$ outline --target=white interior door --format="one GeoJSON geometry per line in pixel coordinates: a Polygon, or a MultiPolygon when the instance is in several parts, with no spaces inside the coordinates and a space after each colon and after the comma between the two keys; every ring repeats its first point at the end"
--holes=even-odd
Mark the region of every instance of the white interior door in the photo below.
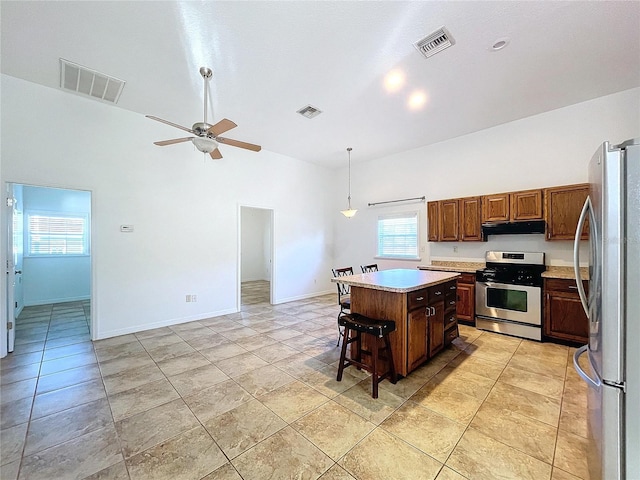
{"type": "Polygon", "coordinates": [[[6,285],[7,309],[6,315],[7,319],[7,351],[12,353],[14,349],[15,337],[16,296],[15,296],[16,276],[21,274],[21,271],[17,269],[16,261],[17,253],[14,247],[16,230],[15,226],[16,224],[17,210],[16,201],[13,194],[14,185],[8,183],[7,190],[7,207],[9,210],[8,221],[7,250],[7,281],[6,285]]]}

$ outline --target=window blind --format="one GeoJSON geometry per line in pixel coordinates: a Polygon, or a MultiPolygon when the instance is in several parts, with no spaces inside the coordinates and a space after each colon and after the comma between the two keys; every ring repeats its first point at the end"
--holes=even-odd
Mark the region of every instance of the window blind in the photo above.
{"type": "Polygon", "coordinates": [[[383,216],[378,217],[378,257],[384,257],[411,258],[418,258],[418,216],[417,212],[407,213],[383,216]]]}
{"type": "Polygon", "coordinates": [[[29,255],[79,255],[86,254],[88,249],[88,241],[86,231],[86,218],[74,216],[53,216],[34,214],[30,214],[28,218],[28,229],[29,255]]]}

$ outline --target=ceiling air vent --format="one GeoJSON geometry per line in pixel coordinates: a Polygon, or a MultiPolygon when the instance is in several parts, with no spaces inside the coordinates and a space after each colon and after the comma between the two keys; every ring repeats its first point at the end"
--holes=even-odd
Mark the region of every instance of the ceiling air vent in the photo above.
{"type": "Polygon", "coordinates": [[[61,58],[60,61],[61,72],[60,81],[61,88],[100,100],[111,103],[117,103],[126,81],[115,78],[61,58]]]}
{"type": "Polygon", "coordinates": [[[296,112],[303,116],[310,119],[315,117],[321,113],[323,112],[317,108],[310,105],[307,105],[296,112]]]}
{"type": "Polygon", "coordinates": [[[422,55],[428,58],[455,44],[454,40],[450,33],[446,30],[445,26],[441,28],[422,39],[414,43],[414,45],[422,55]]]}

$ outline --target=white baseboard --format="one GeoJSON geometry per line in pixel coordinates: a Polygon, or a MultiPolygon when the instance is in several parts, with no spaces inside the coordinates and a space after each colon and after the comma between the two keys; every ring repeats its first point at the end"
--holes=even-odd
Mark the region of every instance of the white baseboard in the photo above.
{"type": "Polygon", "coordinates": [[[90,300],[91,296],[78,296],[76,297],[56,298],[39,300],[33,301],[25,301],[24,307],[33,306],[45,305],[49,304],[62,303],[78,301],[90,300]]]}
{"type": "Polygon", "coordinates": [[[281,299],[275,299],[274,304],[280,304],[289,302],[293,301],[302,300],[315,297],[329,294],[336,293],[334,289],[328,291],[316,292],[293,297],[289,297],[281,299]]]}

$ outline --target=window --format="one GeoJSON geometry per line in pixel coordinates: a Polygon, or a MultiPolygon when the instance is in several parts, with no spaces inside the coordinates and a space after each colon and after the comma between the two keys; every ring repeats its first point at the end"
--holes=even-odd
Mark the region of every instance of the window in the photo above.
{"type": "Polygon", "coordinates": [[[73,215],[28,214],[28,254],[33,256],[42,255],[87,255],[89,245],[87,228],[88,220],[87,216],[79,215],[73,215]]]}
{"type": "Polygon", "coordinates": [[[382,216],[378,217],[378,257],[388,257],[414,259],[418,258],[418,212],[405,213],[392,215],[382,216]]]}

